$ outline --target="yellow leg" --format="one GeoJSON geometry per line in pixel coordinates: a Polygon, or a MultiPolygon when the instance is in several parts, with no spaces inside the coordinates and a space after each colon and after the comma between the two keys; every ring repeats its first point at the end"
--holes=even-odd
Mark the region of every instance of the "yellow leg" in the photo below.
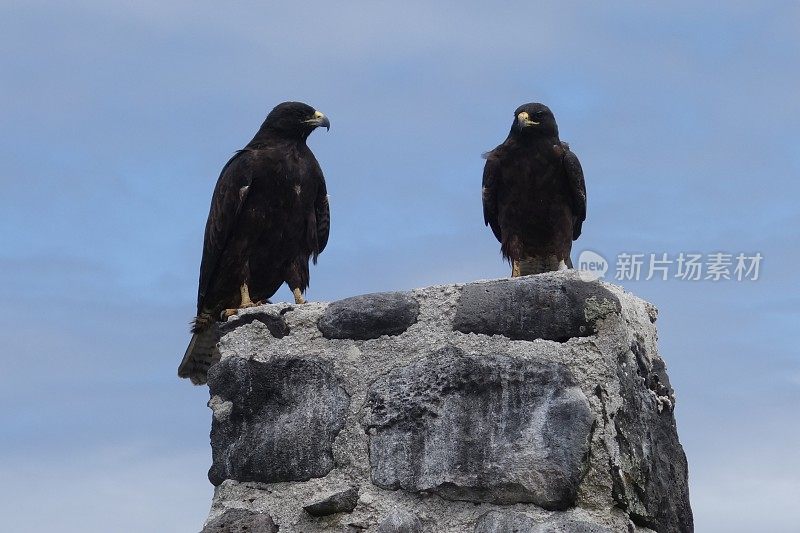
{"type": "Polygon", "coordinates": [[[294,290],[293,288],[293,294],[295,299],[295,303],[298,304],[302,304],[306,303],[306,301],[303,296],[302,293],[299,288],[295,288],[294,290]]]}
{"type": "Polygon", "coordinates": [[[518,260],[512,260],[512,272],[511,277],[519,277],[521,276],[521,272],[520,263],[518,260]]]}
{"type": "Polygon", "coordinates": [[[249,294],[249,289],[247,284],[244,282],[240,288],[240,304],[238,308],[234,309],[226,309],[221,312],[221,319],[225,320],[230,317],[237,314],[238,309],[240,309],[257,306],[259,304],[252,301],[249,294]]]}
{"type": "Polygon", "coordinates": [[[240,308],[252,307],[256,305],[253,301],[252,303],[249,293],[249,289],[247,284],[244,282],[240,288],[240,292],[241,298],[240,308]]]}

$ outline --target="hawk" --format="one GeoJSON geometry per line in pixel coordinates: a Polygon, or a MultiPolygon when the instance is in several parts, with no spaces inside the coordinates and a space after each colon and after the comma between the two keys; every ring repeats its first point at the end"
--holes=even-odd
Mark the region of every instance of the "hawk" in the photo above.
{"type": "Polygon", "coordinates": [[[216,356],[217,322],[235,313],[237,309],[265,303],[285,281],[292,290],[296,304],[304,303],[303,294],[309,284],[309,258],[315,263],[328,242],[330,218],[326,184],[320,166],[305,141],[317,127],[330,128],[329,118],[309,105],[298,102],[283,102],[271,111],[251,141],[231,158],[222,169],[213,194],[205,232],[197,301],[197,314],[193,322],[192,337],[177,374],[197,384],[205,383],[207,370],[216,356]]]}
{"type": "Polygon", "coordinates": [[[515,112],[511,129],[505,141],[484,156],[486,160],[482,184],[482,194],[484,221],[501,244],[501,255],[512,263],[512,277],[563,269],[572,267],[570,256],[572,242],[580,236],[583,222],[586,217],[586,191],[583,173],[579,160],[566,143],[560,141],[556,121],[550,109],[541,103],[531,103],[520,106],[515,112]]]}

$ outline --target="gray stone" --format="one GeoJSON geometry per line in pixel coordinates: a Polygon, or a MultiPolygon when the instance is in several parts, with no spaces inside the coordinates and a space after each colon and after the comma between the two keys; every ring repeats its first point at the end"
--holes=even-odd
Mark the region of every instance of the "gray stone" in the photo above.
{"type": "Polygon", "coordinates": [[[352,512],[357,505],[359,493],[357,487],[351,487],[349,489],[335,493],[311,504],[304,506],[303,509],[311,515],[317,517],[325,516],[343,512],[352,512]]]}
{"type": "Polygon", "coordinates": [[[208,405],[214,409],[211,436],[213,464],[209,472],[209,480],[216,486],[226,479],[267,482],[302,481],[327,475],[333,467],[332,442],[344,425],[350,398],[335,376],[331,362],[309,357],[281,359],[261,362],[232,356],[213,366],[209,373],[209,387],[212,398],[208,405]]]}
{"type": "Polygon", "coordinates": [[[229,509],[220,516],[208,522],[201,533],[277,533],[278,529],[271,517],[265,513],[257,513],[249,511],[245,509],[229,509]]]}
{"type": "Polygon", "coordinates": [[[369,444],[372,481],[381,488],[434,492],[448,499],[502,503],[531,502],[548,509],[564,509],[574,503],[577,489],[587,466],[588,444],[593,418],[586,398],[568,369],[561,364],[520,359],[501,355],[463,356],[457,349],[447,349],[403,367],[397,368],[373,384],[367,398],[368,412],[363,423],[370,435],[369,444]]]}
{"type": "Polygon", "coordinates": [[[282,315],[277,316],[266,313],[251,312],[237,316],[225,322],[220,324],[218,328],[220,335],[226,334],[244,325],[257,321],[265,325],[272,336],[276,338],[282,338],[291,333],[282,315]]]}
{"type": "Polygon", "coordinates": [[[583,281],[578,278],[567,278],[548,276],[530,276],[519,278],[465,285],[458,307],[454,322],[454,330],[466,333],[478,333],[490,335],[502,335],[515,340],[529,340],[542,339],[563,342],[571,338],[589,336],[595,332],[597,320],[620,311],[620,303],[617,297],[599,283],[583,281]]]}
{"type": "Polygon", "coordinates": [[[422,524],[419,518],[414,514],[401,509],[395,508],[381,521],[378,527],[378,533],[422,533],[422,524]]]}
{"type": "MultiPolygon", "coordinates": [[[[692,532],[691,513],[686,494],[685,464],[673,420],[674,395],[658,349],[655,307],[611,284],[599,283],[613,298],[597,296],[562,302],[565,307],[578,306],[592,334],[562,342],[514,340],[504,335],[465,334],[452,328],[463,294],[499,284],[531,283],[525,279],[430,287],[409,292],[420,307],[414,324],[400,335],[384,335],[367,341],[326,338],[317,327],[329,304],[317,302],[300,305],[281,303],[245,309],[229,320],[218,346],[222,362],[211,369],[216,481],[236,472],[215,488],[210,516],[215,518],[234,508],[269,514],[282,532],[376,531],[396,511],[415,516],[403,524],[436,533],[472,533],[481,516],[490,511],[519,513],[541,526],[560,517],[574,529],[587,524],[617,533],[692,532]],[[359,486],[359,502],[351,512],[316,518],[302,508],[352,486],[359,486]],[[273,365],[297,358],[307,361],[294,369],[273,365]],[[567,509],[550,512],[535,503],[542,500],[567,509]],[[675,475],[667,484],[668,463],[674,463],[675,475]],[[373,479],[397,491],[371,484],[373,479]],[[503,501],[526,500],[509,507],[503,501]]],[[[534,279],[547,288],[583,283],[575,270],[537,275],[534,279]]]]}
{"type": "Polygon", "coordinates": [[[688,466],[685,454],[678,440],[676,424],[673,413],[674,397],[662,361],[659,357],[650,357],[641,341],[635,338],[629,351],[620,354],[618,369],[622,407],[613,419],[620,458],[612,465],[613,497],[637,525],[650,528],[662,533],[681,533],[693,530],[693,520],[688,491],[688,466]]]}
{"type": "Polygon", "coordinates": [[[419,304],[410,294],[401,292],[385,292],[351,297],[331,303],[325,310],[318,323],[319,328],[325,338],[365,340],[378,338],[383,335],[397,335],[404,332],[418,320],[419,304]]]}
{"type": "Polygon", "coordinates": [[[479,517],[473,533],[615,533],[604,526],[586,521],[570,519],[565,517],[557,517],[544,520],[538,520],[521,513],[509,511],[491,511],[479,517]]]}

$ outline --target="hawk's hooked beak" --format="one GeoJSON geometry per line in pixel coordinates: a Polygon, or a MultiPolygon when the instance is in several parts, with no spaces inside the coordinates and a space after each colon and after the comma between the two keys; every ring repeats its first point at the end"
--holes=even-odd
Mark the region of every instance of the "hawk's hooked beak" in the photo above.
{"type": "Polygon", "coordinates": [[[330,122],[328,118],[322,113],[318,111],[315,111],[314,118],[310,119],[305,122],[314,126],[315,127],[325,127],[329,132],[330,126],[330,122]]]}
{"type": "Polygon", "coordinates": [[[522,128],[535,125],[539,125],[541,123],[530,120],[528,112],[520,112],[517,116],[518,125],[522,128]]]}

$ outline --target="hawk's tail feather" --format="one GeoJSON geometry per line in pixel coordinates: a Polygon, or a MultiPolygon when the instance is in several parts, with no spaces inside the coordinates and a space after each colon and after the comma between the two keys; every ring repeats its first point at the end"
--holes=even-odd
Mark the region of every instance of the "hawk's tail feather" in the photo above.
{"type": "Polygon", "coordinates": [[[209,367],[220,359],[220,355],[217,345],[219,334],[216,323],[207,316],[199,315],[195,320],[192,328],[193,334],[180,365],[178,369],[178,376],[182,378],[189,378],[194,385],[201,385],[207,383],[207,374],[209,367]]]}
{"type": "Polygon", "coordinates": [[[191,332],[194,333],[201,333],[209,329],[211,329],[215,322],[215,321],[211,315],[205,313],[201,313],[193,319],[192,323],[191,332]]]}

